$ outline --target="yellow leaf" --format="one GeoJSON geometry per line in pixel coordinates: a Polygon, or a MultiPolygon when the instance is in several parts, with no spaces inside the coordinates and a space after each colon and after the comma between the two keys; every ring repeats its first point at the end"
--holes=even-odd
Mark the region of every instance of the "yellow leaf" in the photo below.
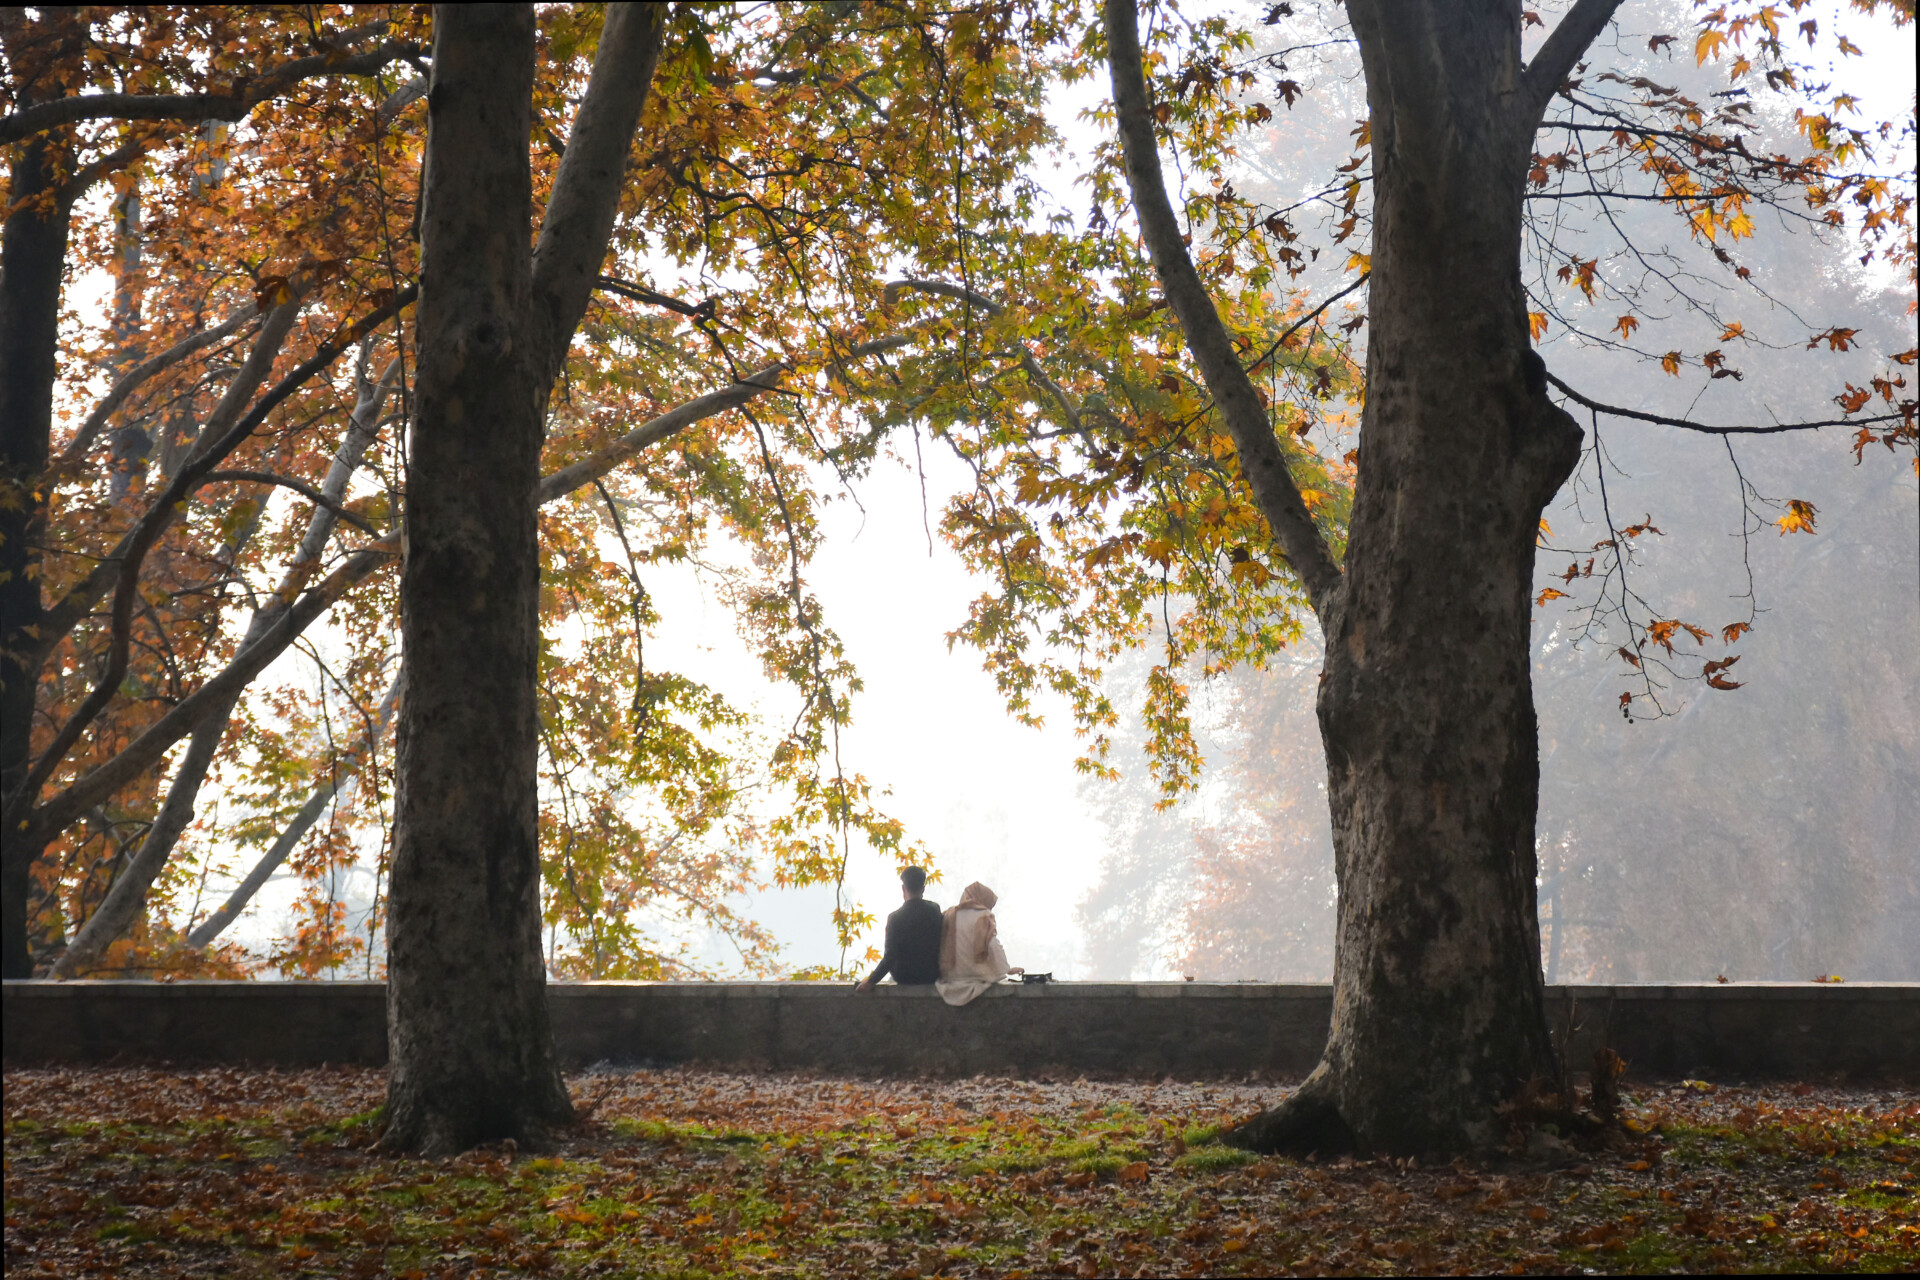
{"type": "Polygon", "coordinates": [[[1678,376],[1682,361],[1681,353],[1677,351],[1670,351],[1661,358],[1661,365],[1664,371],[1670,375],[1678,376]]]}
{"type": "Polygon", "coordinates": [[[1722,32],[1710,28],[1702,31],[1696,41],[1696,65],[1700,65],[1711,58],[1717,57],[1726,42],[1726,35],[1722,32]]]}
{"type": "Polygon", "coordinates": [[[1529,329],[1533,341],[1537,342],[1546,334],[1548,327],[1548,317],[1542,312],[1528,312],[1528,319],[1529,329]]]}
{"type": "Polygon", "coordinates": [[[1536,607],[1542,607],[1552,599],[1566,598],[1568,593],[1549,587],[1542,590],[1536,598],[1536,607]]]}
{"type": "Polygon", "coordinates": [[[1812,504],[1801,500],[1789,500],[1787,513],[1774,522],[1783,536],[1790,532],[1814,533],[1817,510],[1812,504]]]}

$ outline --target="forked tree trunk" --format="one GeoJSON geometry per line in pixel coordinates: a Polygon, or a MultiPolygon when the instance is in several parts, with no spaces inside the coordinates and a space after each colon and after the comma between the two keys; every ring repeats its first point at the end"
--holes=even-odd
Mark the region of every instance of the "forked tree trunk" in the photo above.
{"type": "MultiPolygon", "coordinates": [[[[1518,1],[1443,5],[1356,0],[1349,6],[1367,77],[1373,141],[1374,226],[1365,412],[1341,606],[1330,616],[1318,712],[1327,755],[1339,896],[1334,1022],[1322,1065],[1298,1104],[1294,1145],[1313,1141],[1313,1104],[1329,1104],[1319,1122],[1344,1127],[1368,1149],[1424,1153],[1488,1147],[1501,1137],[1496,1108],[1530,1081],[1559,1077],[1544,1014],[1536,899],[1537,728],[1531,692],[1531,586],[1540,512],[1577,464],[1581,430],[1546,398],[1530,344],[1519,268],[1524,182],[1539,112],[1523,85],[1518,1]]],[[[1253,1145],[1287,1136],[1276,1122],[1243,1135],[1253,1145]]]]}
{"type": "MultiPolygon", "coordinates": [[[[1362,54],[1371,108],[1374,202],[1366,400],[1345,570],[1333,584],[1319,579],[1312,545],[1270,514],[1276,538],[1309,587],[1327,639],[1318,711],[1327,758],[1339,896],[1333,1025],[1322,1063],[1295,1096],[1235,1132],[1234,1141],[1259,1149],[1361,1149],[1422,1155],[1488,1147],[1501,1137],[1498,1107],[1533,1079],[1550,1084],[1559,1076],[1544,1014],[1535,895],[1536,725],[1530,685],[1530,592],[1539,514],[1577,463],[1581,430],[1547,399],[1538,357],[1531,352],[1519,269],[1524,178],[1541,109],[1618,0],[1581,0],[1529,69],[1521,61],[1518,0],[1348,0],[1362,54]]],[[[1182,310],[1176,278],[1185,259],[1169,214],[1157,234],[1144,207],[1143,177],[1159,188],[1143,92],[1122,84],[1125,58],[1137,65],[1130,0],[1108,0],[1116,92],[1135,197],[1156,263],[1202,365],[1206,316],[1182,310]]],[[[1257,491],[1269,481],[1245,460],[1270,426],[1237,423],[1244,470],[1257,491]]],[[[1235,413],[1223,386],[1242,377],[1236,365],[1207,372],[1224,412],[1235,413]]]]}
{"type": "Polygon", "coordinates": [[[389,1089],[385,1147],[431,1154],[451,1153],[491,1139],[536,1141],[572,1114],[554,1054],[540,943],[536,709],[538,569],[535,516],[544,391],[532,320],[530,132],[535,26],[531,5],[441,5],[435,12],[418,323],[419,369],[407,475],[402,632],[410,685],[398,724],[396,822],[389,920],[389,1089]]]}

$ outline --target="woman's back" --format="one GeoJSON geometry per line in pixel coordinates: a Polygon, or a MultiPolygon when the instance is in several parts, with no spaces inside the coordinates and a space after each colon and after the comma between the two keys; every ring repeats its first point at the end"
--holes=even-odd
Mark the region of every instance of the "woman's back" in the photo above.
{"type": "Polygon", "coordinates": [[[941,979],[935,986],[950,1005],[968,1004],[1009,972],[1008,960],[997,936],[997,926],[992,909],[998,898],[984,885],[976,882],[965,889],[959,904],[945,914],[941,953],[941,979]]]}

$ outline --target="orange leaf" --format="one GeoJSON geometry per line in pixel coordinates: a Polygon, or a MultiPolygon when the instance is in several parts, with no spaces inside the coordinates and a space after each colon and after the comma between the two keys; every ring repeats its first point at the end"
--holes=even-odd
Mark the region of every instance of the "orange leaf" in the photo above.
{"type": "Polygon", "coordinates": [[[1551,600],[1566,597],[1568,593],[1549,587],[1542,590],[1536,598],[1536,607],[1542,607],[1551,600]]]}

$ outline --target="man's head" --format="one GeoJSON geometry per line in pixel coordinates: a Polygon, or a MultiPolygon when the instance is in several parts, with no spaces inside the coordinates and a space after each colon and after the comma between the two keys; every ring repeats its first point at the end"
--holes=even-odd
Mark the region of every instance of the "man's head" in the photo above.
{"type": "Polygon", "coordinates": [[[917,899],[923,896],[927,880],[927,872],[919,867],[909,867],[900,872],[904,899],[917,899]]]}

